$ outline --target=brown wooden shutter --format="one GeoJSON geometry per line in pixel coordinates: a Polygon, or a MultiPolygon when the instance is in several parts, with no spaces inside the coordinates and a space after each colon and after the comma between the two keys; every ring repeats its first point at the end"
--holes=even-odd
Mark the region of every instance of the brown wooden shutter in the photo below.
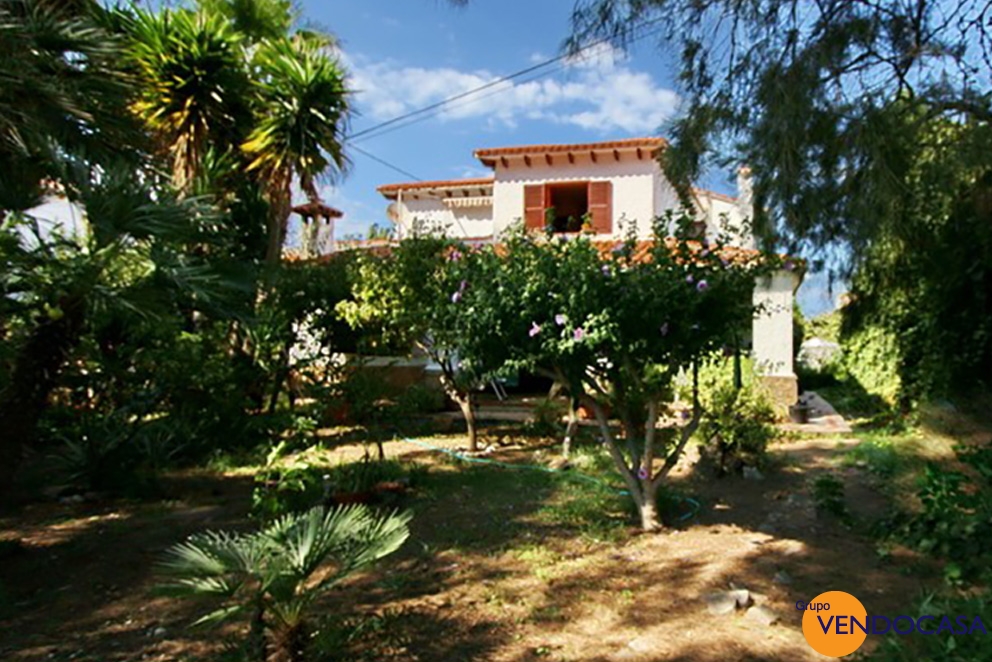
{"type": "Polygon", "coordinates": [[[613,228],[612,218],[613,214],[612,205],[612,183],[608,181],[593,181],[588,184],[588,206],[591,217],[591,223],[593,230],[596,234],[612,234],[613,228]]]}
{"type": "Polygon", "coordinates": [[[543,230],[545,223],[545,185],[524,185],[524,212],[525,228],[528,230],[543,230]]]}

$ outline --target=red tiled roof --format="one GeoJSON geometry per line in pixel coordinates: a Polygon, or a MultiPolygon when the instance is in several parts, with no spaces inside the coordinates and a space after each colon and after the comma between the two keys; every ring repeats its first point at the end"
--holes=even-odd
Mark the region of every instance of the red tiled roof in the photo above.
{"type": "Polygon", "coordinates": [[[485,186],[492,186],[494,178],[488,177],[486,178],[469,178],[449,180],[442,180],[411,182],[387,184],[377,187],[377,191],[382,194],[387,196],[403,190],[448,189],[485,186]]]}
{"type": "MultiPolygon", "coordinates": [[[[350,250],[365,250],[382,255],[388,254],[391,248],[400,242],[395,239],[384,239],[380,240],[360,240],[349,242],[340,242],[338,252],[319,256],[310,260],[325,262],[341,256],[343,252],[350,250]]],[[[731,264],[746,265],[760,259],[763,253],[755,249],[726,245],[718,248],[718,256],[731,264]]],[[[611,258],[614,250],[625,244],[621,239],[592,239],[593,245],[603,259],[611,258]]],[[[639,240],[635,242],[632,257],[635,263],[650,261],[655,240],[639,240]]],[[[492,243],[493,236],[486,237],[452,238],[468,245],[492,243]]],[[[806,265],[805,260],[784,255],[778,257],[792,261],[799,273],[804,273],[806,265]]],[[[687,243],[692,254],[700,253],[705,247],[701,242],[692,240],[687,243]]],[[[675,250],[678,240],[674,237],[667,237],[664,242],[671,250],[675,250]]],[[[284,257],[289,261],[300,261],[304,259],[299,254],[289,254],[284,257]]],[[[505,244],[496,244],[496,250],[505,255],[505,244]]]]}
{"type": "MultiPolygon", "coordinates": [[[[719,248],[718,255],[729,262],[741,264],[759,258],[762,254],[759,250],[726,245],[719,248]]],[[[651,254],[654,244],[654,240],[639,240],[635,243],[632,256],[634,262],[644,262],[650,260],[651,254]]],[[[603,258],[608,257],[617,246],[624,242],[617,240],[597,240],[592,242],[603,258]]],[[[686,243],[694,255],[704,250],[704,245],[698,241],[690,241],[686,243]]],[[[667,237],[665,242],[669,249],[675,250],[678,240],[673,237],[667,237]]]]}
{"type": "Polygon", "coordinates": [[[562,153],[584,151],[601,151],[621,149],[647,148],[653,150],[661,149],[667,145],[667,141],[658,137],[643,137],[629,139],[592,143],[562,144],[544,144],[494,148],[484,148],[475,150],[474,156],[485,163],[491,162],[495,157],[505,156],[562,153]]]}
{"type": "Polygon", "coordinates": [[[345,215],[341,211],[320,202],[310,202],[293,207],[291,211],[296,214],[310,218],[318,217],[319,218],[341,218],[345,215]]]}

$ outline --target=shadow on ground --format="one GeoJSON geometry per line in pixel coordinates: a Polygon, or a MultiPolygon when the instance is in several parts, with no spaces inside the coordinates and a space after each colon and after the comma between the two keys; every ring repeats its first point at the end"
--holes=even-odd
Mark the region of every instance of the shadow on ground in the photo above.
{"type": "MultiPolygon", "coordinates": [[[[702,504],[696,516],[659,535],[640,535],[632,528],[627,499],[608,480],[604,486],[543,470],[454,461],[447,455],[400,441],[385,443],[387,455],[426,467],[405,504],[415,512],[410,540],[399,553],[329,592],[318,613],[332,618],[349,616],[363,625],[339,659],[396,661],[461,660],[523,661],[528,660],[813,660],[799,629],[800,615],[792,605],[827,590],[846,590],[860,597],[872,613],[896,613],[915,599],[921,584],[879,556],[859,525],[852,530],[817,513],[808,488],[819,473],[838,470],[836,459],[850,441],[827,438],[792,442],[773,448],[776,465],[761,482],[734,478],[714,480],[700,469],[686,467],[673,480],[674,487],[702,504]],[[760,625],[741,612],[717,617],[707,611],[705,596],[732,586],[749,588],[756,603],[771,608],[781,617],[779,625],[760,625]]],[[[188,629],[200,606],[155,596],[155,564],[164,549],[187,534],[207,528],[246,527],[251,478],[193,474],[177,477],[171,489],[183,498],[155,504],[41,504],[0,520],[2,536],[21,539],[23,550],[3,562],[0,579],[14,609],[0,616],[0,658],[23,662],[50,660],[216,659],[220,636],[188,629]]],[[[544,440],[495,451],[489,459],[540,465],[557,451],[544,440]]],[[[331,442],[332,458],[360,458],[360,445],[331,442]]],[[[849,506],[866,522],[875,516],[866,506],[879,496],[865,493],[849,506]]],[[[431,441],[452,449],[464,440],[445,436],[431,441]]]]}

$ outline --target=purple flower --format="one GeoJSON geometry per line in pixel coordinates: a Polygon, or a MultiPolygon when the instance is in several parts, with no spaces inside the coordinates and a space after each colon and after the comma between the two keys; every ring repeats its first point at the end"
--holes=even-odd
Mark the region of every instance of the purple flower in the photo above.
{"type": "Polygon", "coordinates": [[[573,335],[574,340],[581,341],[585,336],[585,330],[581,327],[579,327],[574,330],[573,335]]]}
{"type": "Polygon", "coordinates": [[[644,467],[640,468],[637,475],[640,480],[647,480],[649,476],[648,472],[644,467]]]}
{"type": "Polygon", "coordinates": [[[691,284],[695,281],[692,274],[688,274],[685,279],[686,283],[691,284]]]}
{"type": "Polygon", "coordinates": [[[729,266],[730,262],[726,259],[727,258],[721,257],[721,262],[724,267],[725,267],[729,266]]]}
{"type": "Polygon", "coordinates": [[[624,243],[622,242],[617,242],[612,249],[613,254],[614,253],[619,253],[623,251],[624,249],[624,243]]]}
{"type": "Polygon", "coordinates": [[[699,281],[696,286],[698,292],[702,292],[706,291],[709,287],[708,282],[704,279],[699,281]]]}
{"type": "Polygon", "coordinates": [[[666,322],[662,324],[660,328],[660,332],[662,336],[667,336],[669,332],[669,324],[670,323],[666,322]]]}
{"type": "Polygon", "coordinates": [[[462,280],[459,287],[459,292],[464,292],[468,285],[468,283],[466,280],[462,280]]]}
{"type": "Polygon", "coordinates": [[[458,261],[464,256],[461,252],[456,249],[451,252],[449,259],[452,261],[458,261]]]}
{"type": "Polygon", "coordinates": [[[683,420],[688,420],[691,416],[689,411],[687,410],[682,410],[680,413],[680,418],[683,420]]]}
{"type": "Polygon", "coordinates": [[[610,268],[608,265],[604,265],[601,269],[602,273],[606,276],[610,276],[611,273],[610,268]]]}
{"type": "Polygon", "coordinates": [[[529,336],[532,338],[539,334],[541,330],[541,326],[536,323],[537,322],[532,322],[532,326],[529,331],[529,336]]]}
{"type": "Polygon", "coordinates": [[[702,259],[703,258],[707,257],[710,253],[710,252],[708,248],[704,248],[700,253],[699,255],[702,259]]]}
{"type": "Polygon", "coordinates": [[[792,271],[795,269],[795,265],[793,261],[791,259],[787,259],[784,264],[784,269],[788,271],[792,271]]]}
{"type": "Polygon", "coordinates": [[[557,314],[555,317],[555,323],[560,326],[566,325],[565,324],[568,318],[563,314],[557,314]]]}

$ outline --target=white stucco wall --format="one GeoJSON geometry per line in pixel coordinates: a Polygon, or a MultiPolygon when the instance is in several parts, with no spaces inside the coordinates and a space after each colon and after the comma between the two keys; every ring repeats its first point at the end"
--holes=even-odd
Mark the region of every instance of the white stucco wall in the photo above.
{"type": "Polygon", "coordinates": [[[647,158],[639,161],[631,154],[621,153],[621,159],[618,163],[612,155],[597,155],[597,163],[593,163],[588,154],[575,154],[575,164],[569,164],[563,154],[555,155],[553,164],[549,166],[542,158],[534,158],[530,167],[515,162],[508,168],[496,165],[493,201],[493,214],[496,232],[502,232],[514,224],[522,222],[524,211],[524,185],[554,182],[610,180],[613,184],[612,193],[613,227],[615,236],[620,234],[622,222],[637,221],[639,236],[650,236],[650,225],[654,215],[654,187],[658,170],[656,162],[647,158]]]}
{"type": "Polygon", "coordinates": [[[757,373],[761,375],[780,377],[795,377],[793,362],[793,294],[799,279],[795,272],[781,270],[759,281],[754,291],[753,302],[757,309],[752,326],[752,351],[757,373]]]}
{"type": "MultiPolygon", "coordinates": [[[[69,238],[80,237],[86,232],[85,211],[82,207],[63,198],[50,196],[44,199],[43,204],[25,212],[25,214],[37,220],[40,232],[44,238],[56,234],[69,238]]],[[[34,245],[35,238],[26,230],[22,229],[22,235],[29,245],[34,245]]]]}
{"type": "Polygon", "coordinates": [[[445,205],[441,197],[421,198],[404,197],[400,200],[395,203],[399,219],[398,224],[401,229],[401,236],[409,236],[416,222],[424,222],[429,227],[439,224],[449,236],[462,238],[471,237],[486,237],[493,234],[492,205],[461,207],[445,205]]]}

